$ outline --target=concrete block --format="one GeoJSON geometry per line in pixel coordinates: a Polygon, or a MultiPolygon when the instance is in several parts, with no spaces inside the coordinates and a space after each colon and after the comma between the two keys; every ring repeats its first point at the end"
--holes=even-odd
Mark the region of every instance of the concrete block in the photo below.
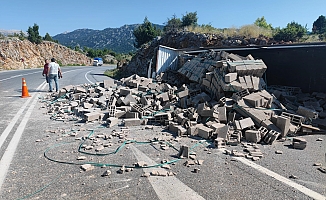
{"type": "Polygon", "coordinates": [[[80,168],[84,171],[89,171],[94,169],[95,167],[93,165],[89,164],[83,164],[85,165],[81,165],[80,168]]]}
{"type": "Polygon", "coordinates": [[[263,105],[263,97],[256,93],[253,93],[248,95],[242,98],[247,102],[253,107],[262,107],[263,105]]]}
{"type": "Polygon", "coordinates": [[[163,93],[157,96],[158,100],[159,98],[161,102],[168,102],[170,100],[169,97],[168,93],[166,92],[164,93],[163,93]]]}
{"type": "Polygon", "coordinates": [[[213,129],[203,126],[202,126],[198,128],[198,136],[199,136],[205,139],[209,139],[212,135],[213,129]]]}
{"type": "Polygon", "coordinates": [[[255,125],[251,118],[249,117],[241,120],[239,120],[239,123],[240,127],[235,127],[238,129],[236,130],[241,130],[252,127],[255,125]]]}
{"type": "Polygon", "coordinates": [[[89,109],[93,107],[93,104],[88,103],[84,102],[83,105],[83,106],[85,109],[89,109]]]}
{"type": "Polygon", "coordinates": [[[189,90],[188,89],[183,91],[182,91],[178,93],[177,94],[178,97],[180,98],[187,97],[189,94],[189,90]]]}
{"type": "Polygon", "coordinates": [[[71,107],[73,108],[78,106],[80,104],[76,101],[71,101],[70,104],[71,107]]]}
{"type": "Polygon", "coordinates": [[[100,113],[96,112],[91,112],[89,113],[85,113],[84,116],[86,121],[88,122],[98,120],[100,119],[100,113]]]}
{"type": "Polygon", "coordinates": [[[215,130],[215,132],[217,135],[217,137],[222,138],[227,140],[229,136],[229,128],[231,128],[227,125],[223,125],[225,126],[222,126],[215,130]]]}
{"type": "Polygon", "coordinates": [[[251,77],[253,88],[256,92],[257,91],[262,89],[260,86],[260,78],[259,77],[251,76],[251,77]]]}
{"type": "Polygon", "coordinates": [[[187,135],[189,135],[194,136],[195,134],[196,132],[197,134],[196,129],[198,129],[194,126],[189,126],[191,127],[188,127],[187,131],[187,135]]]}
{"type": "Polygon", "coordinates": [[[221,123],[227,123],[227,118],[226,107],[219,107],[217,108],[218,114],[218,118],[221,123]]]}
{"type": "Polygon", "coordinates": [[[307,142],[304,138],[303,138],[296,137],[292,139],[292,145],[294,149],[298,149],[302,150],[306,148],[307,142]]]}
{"type": "Polygon", "coordinates": [[[219,149],[220,148],[225,148],[226,146],[226,140],[222,138],[216,138],[214,141],[214,146],[219,149]]]}
{"type": "Polygon", "coordinates": [[[131,94],[131,90],[126,88],[120,88],[119,94],[121,95],[119,96],[126,96],[130,94],[131,94]]]}
{"type": "Polygon", "coordinates": [[[315,111],[315,110],[307,108],[308,107],[299,106],[297,111],[296,112],[296,113],[305,117],[313,119],[317,119],[318,117],[318,112],[315,111]]]}
{"type": "Polygon", "coordinates": [[[112,127],[117,124],[118,124],[119,120],[118,122],[118,118],[112,117],[110,117],[106,119],[107,123],[107,127],[112,127]]]}
{"type": "Polygon", "coordinates": [[[268,131],[268,129],[262,126],[261,127],[260,126],[258,130],[260,134],[262,139],[267,135],[268,131]]]}
{"type": "Polygon", "coordinates": [[[86,89],[80,86],[77,86],[75,89],[75,93],[86,93],[87,92],[86,89]]]}
{"type": "Polygon", "coordinates": [[[224,127],[225,126],[227,125],[220,123],[213,123],[209,126],[213,131],[214,132],[218,133],[219,129],[224,127]]]}
{"type": "Polygon", "coordinates": [[[180,148],[180,150],[178,156],[180,158],[189,158],[189,155],[190,151],[188,150],[190,150],[188,146],[184,145],[183,144],[180,148]]]}
{"type": "Polygon", "coordinates": [[[245,133],[245,137],[248,142],[253,142],[255,143],[260,142],[261,138],[261,136],[260,131],[256,130],[246,130],[245,133]]]}
{"type": "Polygon", "coordinates": [[[208,109],[206,110],[202,110],[200,113],[201,116],[204,117],[214,117],[214,110],[212,109],[208,109]]]}
{"type": "Polygon", "coordinates": [[[278,116],[277,119],[276,125],[281,131],[281,136],[284,137],[286,136],[289,130],[290,126],[290,119],[286,117],[282,116],[278,116]]]}
{"type": "Polygon", "coordinates": [[[252,89],[253,89],[253,86],[251,76],[244,76],[245,81],[247,86],[247,88],[252,89]]]}
{"type": "Polygon", "coordinates": [[[279,137],[281,133],[279,132],[273,131],[275,130],[271,130],[265,135],[264,139],[263,139],[266,144],[271,144],[279,137]]]}
{"type": "Polygon", "coordinates": [[[128,111],[127,113],[126,111],[125,118],[139,118],[139,113],[137,112],[128,111]]]}
{"type": "Polygon", "coordinates": [[[204,110],[206,110],[206,104],[204,103],[200,103],[202,104],[198,104],[197,108],[197,112],[200,116],[202,114],[200,113],[204,110]]]}
{"type": "Polygon", "coordinates": [[[138,90],[144,92],[145,92],[149,90],[149,88],[145,86],[140,86],[142,85],[138,86],[138,90]]]}
{"type": "Polygon", "coordinates": [[[242,58],[237,55],[236,55],[232,53],[227,56],[227,57],[232,60],[235,61],[242,61],[242,58]]]}
{"type": "Polygon", "coordinates": [[[110,79],[103,80],[103,88],[108,89],[114,86],[114,79],[108,78],[110,79]]]}
{"type": "Polygon", "coordinates": [[[205,78],[210,82],[212,81],[212,77],[214,76],[214,72],[209,72],[205,74],[205,78]]]}
{"type": "Polygon", "coordinates": [[[133,103],[137,103],[136,99],[130,94],[128,94],[122,101],[123,104],[127,106],[131,105],[133,103]]]}
{"type": "Polygon", "coordinates": [[[289,118],[292,124],[293,123],[295,125],[301,125],[301,123],[303,123],[305,119],[305,117],[298,115],[297,115],[290,113],[286,112],[282,112],[281,115],[282,116],[289,118]]]}
{"type": "Polygon", "coordinates": [[[237,80],[237,73],[229,73],[225,75],[224,78],[226,83],[230,83],[236,80],[237,80]]]}
{"type": "Polygon", "coordinates": [[[211,87],[211,83],[208,79],[204,78],[202,81],[202,85],[203,85],[209,88],[211,87]]]}
{"type": "Polygon", "coordinates": [[[140,119],[136,119],[128,118],[129,119],[124,119],[123,122],[124,122],[124,126],[137,126],[141,125],[141,120],[140,119]]]}

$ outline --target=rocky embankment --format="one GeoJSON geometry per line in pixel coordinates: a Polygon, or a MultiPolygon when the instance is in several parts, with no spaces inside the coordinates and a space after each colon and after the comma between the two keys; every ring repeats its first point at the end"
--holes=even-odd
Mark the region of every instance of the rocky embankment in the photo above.
{"type": "Polygon", "coordinates": [[[16,38],[9,38],[0,40],[0,70],[20,69],[29,68],[34,68],[43,67],[45,59],[49,59],[53,57],[57,59],[62,65],[89,65],[91,62],[90,58],[81,53],[72,50],[66,47],[59,44],[53,42],[45,41],[39,44],[34,44],[27,40],[22,41],[16,38]]]}
{"type": "Polygon", "coordinates": [[[177,49],[208,47],[227,47],[236,46],[259,45],[267,45],[276,42],[263,37],[260,38],[228,37],[227,38],[222,35],[210,34],[205,34],[190,32],[177,32],[175,33],[171,32],[155,39],[151,42],[142,46],[137,52],[128,65],[123,67],[122,70],[125,77],[129,76],[133,74],[137,74],[141,76],[147,76],[147,70],[151,59],[153,60],[152,65],[156,65],[156,56],[159,45],[171,47],[177,49]]]}

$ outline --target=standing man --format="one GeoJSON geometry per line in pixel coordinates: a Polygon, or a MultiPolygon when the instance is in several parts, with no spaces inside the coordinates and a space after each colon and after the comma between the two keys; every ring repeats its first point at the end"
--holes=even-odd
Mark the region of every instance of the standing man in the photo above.
{"type": "Polygon", "coordinates": [[[48,59],[45,59],[44,70],[43,68],[42,76],[45,76],[47,84],[48,83],[49,83],[48,73],[49,61],[48,59]]]}
{"type": "Polygon", "coordinates": [[[48,70],[49,84],[49,92],[52,92],[53,90],[52,84],[52,80],[54,80],[56,89],[56,91],[57,93],[59,89],[58,74],[61,74],[61,69],[59,65],[58,63],[57,65],[55,58],[53,58],[51,59],[51,63],[49,63],[48,68],[49,66],[48,70]]]}

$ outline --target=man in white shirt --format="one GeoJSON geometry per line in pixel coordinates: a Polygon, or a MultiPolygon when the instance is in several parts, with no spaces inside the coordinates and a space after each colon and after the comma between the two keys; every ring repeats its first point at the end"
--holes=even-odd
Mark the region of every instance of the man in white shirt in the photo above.
{"type": "Polygon", "coordinates": [[[61,69],[59,65],[58,63],[57,65],[55,58],[52,58],[51,61],[51,63],[49,63],[48,68],[49,85],[49,92],[52,92],[53,90],[52,84],[52,80],[54,80],[56,89],[56,92],[58,92],[59,88],[58,73],[59,73],[61,77],[61,69]]]}

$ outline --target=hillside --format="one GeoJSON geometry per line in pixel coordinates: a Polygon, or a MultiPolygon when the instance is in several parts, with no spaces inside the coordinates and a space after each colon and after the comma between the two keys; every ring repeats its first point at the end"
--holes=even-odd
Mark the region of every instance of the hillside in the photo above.
{"type": "MultiPolygon", "coordinates": [[[[107,28],[103,30],[81,29],[75,30],[71,32],[65,33],[60,34],[53,36],[53,39],[58,40],[60,44],[70,47],[74,47],[76,46],[83,47],[87,47],[95,49],[109,49],[114,51],[118,53],[128,53],[136,50],[137,49],[133,46],[135,39],[133,35],[133,30],[139,26],[139,24],[135,24],[131,25],[125,25],[118,28],[107,28]]],[[[160,28],[163,28],[163,26],[159,25],[154,25],[160,28]]]]}
{"type": "Polygon", "coordinates": [[[63,65],[89,65],[91,60],[86,56],[78,52],[72,50],[62,45],[56,43],[45,41],[39,44],[34,44],[27,40],[22,41],[16,38],[8,38],[6,39],[0,40],[0,70],[19,69],[28,68],[32,68],[43,67],[45,59],[49,59],[53,57],[57,59],[63,65]],[[24,62],[21,61],[23,57],[24,62]]]}
{"type": "MultiPolygon", "coordinates": [[[[118,28],[107,28],[103,30],[82,29],[78,29],[71,32],[59,34],[52,37],[54,40],[58,40],[60,44],[64,45],[68,47],[73,47],[77,46],[82,47],[88,47],[94,49],[109,49],[115,52],[120,53],[127,53],[131,52],[136,51],[136,49],[133,44],[134,44],[135,38],[133,34],[134,29],[140,25],[138,24],[134,24],[130,25],[125,25],[118,28]]],[[[161,29],[164,27],[161,25],[153,25],[161,29]]]]}

